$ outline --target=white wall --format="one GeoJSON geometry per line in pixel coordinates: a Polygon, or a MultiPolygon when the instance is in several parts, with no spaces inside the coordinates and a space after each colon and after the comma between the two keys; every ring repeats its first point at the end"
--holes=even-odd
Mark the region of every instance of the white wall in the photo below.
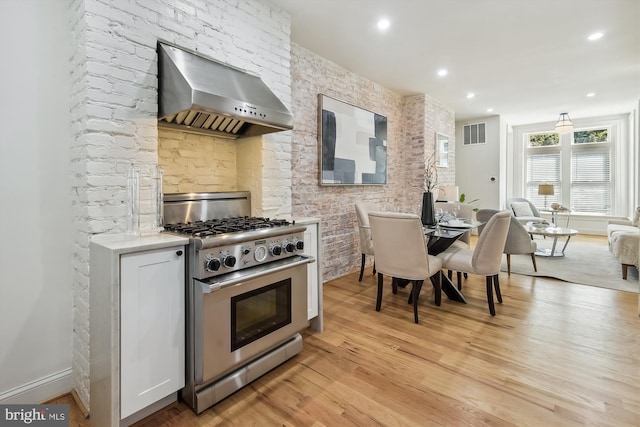
{"type": "Polygon", "coordinates": [[[1,50],[3,59],[0,69],[0,389],[0,403],[34,403],[71,389],[72,327],[70,202],[69,165],[69,66],[69,34],[65,1],[1,0],[0,5],[0,38],[3,42],[1,50]]]}

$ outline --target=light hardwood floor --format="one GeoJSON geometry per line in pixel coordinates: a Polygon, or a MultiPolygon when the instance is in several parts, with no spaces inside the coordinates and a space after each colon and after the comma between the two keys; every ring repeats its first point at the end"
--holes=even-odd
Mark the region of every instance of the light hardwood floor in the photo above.
{"type": "MultiPolygon", "coordinates": [[[[484,278],[471,275],[462,288],[469,304],[450,302],[444,295],[441,307],[433,305],[433,291],[425,287],[420,298],[420,324],[413,324],[412,308],[407,303],[408,288],[392,296],[390,285],[385,288],[381,313],[375,311],[376,284],[369,267],[361,283],[356,272],[324,284],[325,331],[321,333],[304,332],[304,349],[299,355],[197,417],[182,403],[176,404],[140,422],[139,426],[372,426],[430,426],[570,426],[587,425],[610,426],[640,426],[640,323],[637,294],[524,276],[499,274],[504,303],[496,304],[497,316],[491,317],[488,312],[484,278]]],[[[89,421],[80,419],[76,425],[89,426],[89,421]]]]}

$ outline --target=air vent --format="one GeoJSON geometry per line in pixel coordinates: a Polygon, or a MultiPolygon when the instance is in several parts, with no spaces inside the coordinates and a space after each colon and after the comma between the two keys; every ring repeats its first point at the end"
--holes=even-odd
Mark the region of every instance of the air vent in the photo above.
{"type": "Polygon", "coordinates": [[[486,136],[485,131],[486,127],[486,123],[476,123],[476,124],[463,125],[463,145],[467,145],[482,144],[486,143],[486,136]]]}
{"type": "Polygon", "coordinates": [[[202,133],[202,131],[210,132],[218,136],[237,137],[239,132],[245,123],[245,121],[230,117],[212,113],[202,112],[194,110],[186,110],[177,114],[169,115],[159,119],[161,124],[170,125],[166,127],[178,127],[182,130],[186,130],[184,126],[192,128],[194,132],[202,133]]]}

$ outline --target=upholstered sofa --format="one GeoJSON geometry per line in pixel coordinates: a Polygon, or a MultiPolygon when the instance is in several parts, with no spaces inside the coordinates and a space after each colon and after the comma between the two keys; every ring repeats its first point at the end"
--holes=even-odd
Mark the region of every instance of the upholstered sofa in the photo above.
{"type": "Polygon", "coordinates": [[[616,259],[621,263],[622,269],[622,278],[627,279],[628,266],[632,266],[638,268],[639,264],[640,238],[640,206],[635,211],[634,220],[609,220],[607,227],[607,232],[609,248],[616,259]]]}

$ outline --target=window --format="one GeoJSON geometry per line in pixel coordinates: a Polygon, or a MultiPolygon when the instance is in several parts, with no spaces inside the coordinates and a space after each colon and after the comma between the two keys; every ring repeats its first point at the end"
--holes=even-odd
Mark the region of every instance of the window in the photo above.
{"type": "Polygon", "coordinates": [[[575,212],[590,213],[611,214],[613,205],[612,175],[611,171],[612,153],[611,128],[580,129],[563,136],[553,132],[525,134],[527,143],[526,182],[526,197],[536,206],[548,208],[551,203],[556,202],[569,207],[575,212]],[[538,194],[539,184],[552,184],[554,188],[554,195],[546,197],[538,194]]]}

